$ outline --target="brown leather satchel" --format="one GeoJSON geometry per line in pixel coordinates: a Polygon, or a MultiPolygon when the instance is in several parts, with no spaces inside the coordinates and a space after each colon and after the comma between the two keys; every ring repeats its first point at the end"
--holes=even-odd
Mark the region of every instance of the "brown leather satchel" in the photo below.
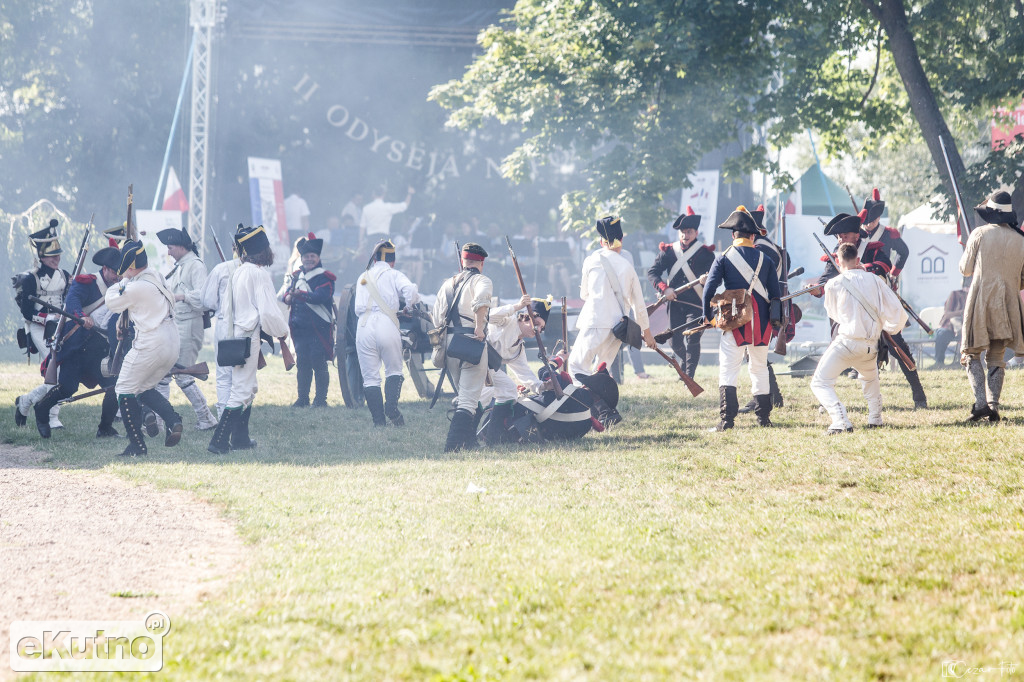
{"type": "Polygon", "coordinates": [[[734,330],[751,321],[753,317],[752,300],[750,295],[746,289],[725,290],[711,299],[710,306],[719,310],[713,325],[724,331],[734,330]]]}

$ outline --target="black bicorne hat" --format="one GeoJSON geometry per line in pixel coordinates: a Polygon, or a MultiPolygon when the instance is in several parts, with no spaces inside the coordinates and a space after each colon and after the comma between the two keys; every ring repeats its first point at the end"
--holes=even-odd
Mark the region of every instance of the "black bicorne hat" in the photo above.
{"type": "Polygon", "coordinates": [[[718,228],[752,235],[756,235],[760,234],[757,223],[754,218],[744,205],[739,205],[718,228]]]}
{"type": "Polygon", "coordinates": [[[95,252],[92,258],[92,262],[96,265],[103,267],[107,267],[113,270],[117,271],[121,262],[121,254],[117,247],[113,246],[108,246],[95,252]]]}
{"type": "Polygon", "coordinates": [[[977,213],[986,223],[995,224],[1005,223],[1016,229],[1018,225],[1017,217],[1012,205],[1011,195],[1005,191],[996,191],[987,198],[985,202],[975,207],[977,213]]]}
{"type": "Polygon", "coordinates": [[[172,228],[159,231],[156,236],[160,242],[168,246],[180,246],[188,249],[192,248],[193,243],[185,228],[175,229],[172,228]]]}
{"type": "Polygon", "coordinates": [[[880,199],[880,194],[878,188],[873,188],[871,197],[866,199],[863,206],[863,210],[867,212],[863,222],[864,224],[868,224],[881,217],[885,209],[885,202],[880,199]]]}
{"type": "Polygon", "coordinates": [[[844,213],[839,213],[834,217],[825,225],[824,232],[825,236],[847,233],[862,233],[861,226],[861,217],[858,215],[851,215],[844,213]]]}
{"type": "Polygon", "coordinates": [[[551,307],[553,303],[553,298],[550,294],[547,298],[532,298],[532,303],[531,307],[534,314],[544,320],[546,324],[548,323],[551,307]]]}
{"type": "Polygon", "coordinates": [[[695,214],[692,207],[688,205],[685,212],[677,217],[673,224],[673,228],[681,231],[685,229],[689,229],[698,230],[701,221],[701,217],[699,214],[695,214]]]}
{"type": "Polygon", "coordinates": [[[598,220],[596,224],[596,228],[601,237],[607,244],[611,244],[622,239],[624,235],[622,230],[620,217],[607,216],[598,220]]]}
{"type": "Polygon", "coordinates": [[[599,398],[603,400],[610,407],[614,409],[617,405],[619,398],[619,391],[618,386],[605,367],[601,370],[590,375],[579,373],[575,375],[575,378],[599,398]]]}
{"type": "Polygon", "coordinates": [[[261,225],[254,227],[245,227],[240,229],[236,234],[236,242],[243,254],[250,255],[254,255],[265,251],[270,248],[270,243],[265,228],[261,225]]]}
{"type": "Polygon", "coordinates": [[[119,254],[119,262],[116,268],[117,274],[122,275],[130,268],[143,268],[148,266],[148,259],[144,245],[141,241],[127,240],[122,244],[119,254]]]}
{"type": "Polygon", "coordinates": [[[299,253],[303,255],[310,253],[314,253],[319,256],[322,252],[323,242],[322,238],[317,239],[314,233],[309,232],[306,237],[297,239],[295,246],[299,253]]]}
{"type": "Polygon", "coordinates": [[[113,239],[119,244],[127,239],[126,223],[121,223],[123,224],[104,230],[103,232],[109,239],[113,239]]]}
{"type": "Polygon", "coordinates": [[[55,219],[51,219],[47,227],[29,235],[30,240],[37,252],[39,258],[61,255],[63,252],[59,243],[56,229],[59,222],[55,219]]]}

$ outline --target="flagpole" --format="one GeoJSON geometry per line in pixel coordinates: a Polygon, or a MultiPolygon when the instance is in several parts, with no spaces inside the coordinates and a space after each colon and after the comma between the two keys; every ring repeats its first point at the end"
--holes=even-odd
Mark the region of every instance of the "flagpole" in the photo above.
{"type": "Polygon", "coordinates": [[[151,210],[157,210],[169,163],[169,157],[182,105],[184,95],[191,71],[192,59],[196,44],[196,32],[193,28],[193,35],[182,79],[177,102],[168,138],[160,174],[151,210]]]}

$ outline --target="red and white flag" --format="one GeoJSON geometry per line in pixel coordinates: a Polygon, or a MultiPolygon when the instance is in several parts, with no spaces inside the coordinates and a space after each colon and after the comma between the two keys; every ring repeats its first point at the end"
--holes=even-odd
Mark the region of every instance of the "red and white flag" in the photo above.
{"type": "Polygon", "coordinates": [[[187,212],[189,209],[188,201],[173,167],[170,167],[165,189],[162,207],[163,210],[187,212]]]}

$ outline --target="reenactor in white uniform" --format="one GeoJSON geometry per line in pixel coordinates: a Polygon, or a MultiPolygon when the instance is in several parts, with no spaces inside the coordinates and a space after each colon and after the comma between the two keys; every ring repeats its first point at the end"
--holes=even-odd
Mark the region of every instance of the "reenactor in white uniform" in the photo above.
{"type": "MultiPolygon", "coordinates": [[[[25,332],[21,335],[29,353],[38,353],[42,360],[48,355],[47,342],[57,327],[57,316],[46,312],[42,307],[27,297],[34,296],[56,307],[63,308],[66,294],[70,284],[70,273],[58,267],[62,252],[56,229],[59,221],[52,219],[47,227],[30,235],[30,240],[35,249],[39,262],[38,267],[15,277],[18,292],[16,299],[25,321],[25,332]]],[[[43,383],[25,395],[17,396],[15,408],[15,422],[18,427],[26,424],[28,411],[53,387],[43,383]]],[[[63,427],[58,417],[59,406],[55,405],[49,411],[49,427],[56,430],[63,427]]]]}
{"type": "Polygon", "coordinates": [[[167,399],[156,390],[156,386],[171,370],[179,355],[179,334],[173,318],[174,297],[159,272],[149,267],[144,245],[141,241],[125,240],[120,251],[121,258],[117,273],[123,277],[118,285],[107,288],[105,295],[106,306],[111,312],[129,316],[135,332],[132,348],[125,354],[115,386],[119,407],[130,443],[121,456],[134,456],[147,454],[147,447],[142,432],[142,404],[146,405],[164,420],[166,428],[165,445],[169,447],[178,444],[182,431],[181,418],[173,409],[167,399]]]}
{"type": "Polygon", "coordinates": [[[401,272],[395,268],[395,245],[389,240],[383,240],[376,245],[365,272],[358,278],[355,292],[354,311],[359,317],[356,335],[356,348],[363,381],[365,399],[375,426],[385,426],[388,419],[396,426],[404,426],[404,418],[397,407],[404,378],[402,342],[397,313],[402,299],[407,306],[419,302],[418,288],[401,272]],[[381,362],[384,366],[384,389],[382,395],[380,371],[381,362]]]}
{"type": "Polygon", "coordinates": [[[493,289],[491,280],[482,274],[484,261],[488,254],[480,244],[470,242],[463,245],[461,255],[464,270],[445,281],[438,293],[432,312],[432,318],[435,328],[447,328],[445,345],[436,349],[433,359],[435,366],[444,370],[438,381],[443,381],[445,371],[450,374],[458,393],[455,412],[452,418],[445,446],[445,452],[476,448],[475,416],[488,371],[487,347],[476,363],[455,358],[448,353],[448,349],[457,335],[465,335],[486,343],[486,325],[493,289]]]}
{"type": "MultiPolygon", "coordinates": [[[[233,272],[238,268],[241,263],[237,255],[239,251],[237,241],[238,236],[245,227],[240,223],[233,239],[233,258],[218,264],[210,271],[202,292],[202,303],[205,310],[215,311],[216,324],[214,337],[216,341],[232,337],[226,321],[224,302],[229,280],[233,272]]],[[[216,370],[217,410],[218,420],[222,415],[230,395],[232,367],[222,367],[218,365],[216,370]]]]}
{"type": "Polygon", "coordinates": [[[232,367],[231,388],[229,397],[207,450],[216,454],[225,454],[231,450],[255,448],[256,442],[249,437],[249,425],[253,401],[258,390],[257,371],[261,330],[277,339],[288,334],[288,323],[276,299],[274,286],[268,269],[273,264],[273,253],[264,227],[260,225],[254,228],[245,228],[235,237],[241,254],[241,264],[230,277],[228,287],[224,295],[225,319],[232,330],[231,339],[250,338],[250,352],[243,364],[232,367]]]}
{"type": "MultiPolygon", "coordinates": [[[[175,298],[174,315],[180,338],[178,364],[184,368],[194,364],[203,345],[205,329],[208,323],[202,300],[202,291],[207,278],[206,268],[198,255],[198,251],[185,228],[163,230],[157,233],[158,239],[167,246],[169,255],[177,262],[166,277],[167,284],[175,298]]],[[[192,406],[197,417],[196,430],[205,430],[216,427],[217,421],[210,411],[205,396],[193,376],[176,374],[173,378],[192,406]]],[[[158,389],[165,398],[169,398],[171,377],[167,376],[158,384],[158,389]]]]}

